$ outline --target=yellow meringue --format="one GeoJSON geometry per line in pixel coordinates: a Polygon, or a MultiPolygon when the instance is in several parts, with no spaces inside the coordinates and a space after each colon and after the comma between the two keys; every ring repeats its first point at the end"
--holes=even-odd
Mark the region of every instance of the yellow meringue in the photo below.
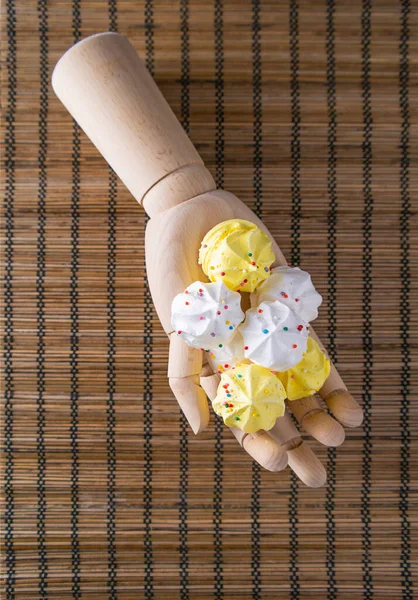
{"type": "Polygon", "coordinates": [[[219,224],[209,231],[203,239],[199,254],[199,261],[204,272],[212,282],[221,281],[229,288],[236,291],[252,292],[264,281],[270,276],[270,267],[275,259],[271,246],[271,242],[268,236],[256,225],[246,220],[234,219],[219,224]]]}
{"type": "Polygon", "coordinates": [[[227,426],[241,429],[247,433],[254,433],[261,429],[268,430],[274,426],[277,418],[283,416],[285,409],[284,401],[286,394],[283,386],[280,381],[270,370],[255,364],[242,363],[222,374],[216,397],[213,402],[213,407],[216,414],[222,417],[227,426]]]}
{"type": "Polygon", "coordinates": [[[277,376],[286,390],[287,396],[290,401],[300,399],[313,394],[321,389],[330,373],[330,361],[322,351],[317,343],[313,338],[309,337],[307,341],[307,347],[305,355],[299,363],[293,367],[283,372],[278,372],[277,376]]]}

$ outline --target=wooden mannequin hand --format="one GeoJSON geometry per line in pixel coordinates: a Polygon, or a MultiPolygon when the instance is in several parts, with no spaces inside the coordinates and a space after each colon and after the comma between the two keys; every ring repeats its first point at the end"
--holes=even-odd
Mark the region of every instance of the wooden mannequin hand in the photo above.
{"type": "MultiPolygon", "coordinates": [[[[203,194],[157,214],[149,221],[146,233],[146,252],[148,277],[155,306],[165,330],[170,338],[170,348],[168,374],[171,388],[192,429],[196,434],[205,429],[209,421],[209,411],[206,393],[211,400],[215,397],[220,378],[205,361],[205,352],[187,346],[171,329],[171,304],[174,297],[196,280],[207,281],[206,277],[197,263],[198,252],[204,235],[219,222],[235,218],[246,219],[259,225],[272,239],[277,265],[286,263],[281,251],[268,231],[254,213],[232,194],[219,190],[203,194]]],[[[288,464],[308,486],[317,487],[323,485],[326,479],[326,473],[324,467],[301,438],[289,414],[290,410],[304,430],[326,446],[339,446],[343,441],[345,436],[342,424],[348,427],[359,426],[362,421],[362,410],[346,389],[336,370],[333,366],[330,376],[319,393],[338,421],[330,416],[322,407],[319,397],[313,396],[287,403],[287,414],[276,421],[275,426],[269,432],[261,431],[256,434],[246,434],[238,429],[231,429],[236,438],[249,454],[265,468],[272,471],[280,471],[288,464]]],[[[318,340],[311,329],[311,334],[318,340]]]]}
{"type": "MultiPolygon", "coordinates": [[[[211,399],[215,396],[219,378],[203,361],[203,352],[189,347],[171,331],[171,304],[174,297],[192,283],[205,278],[197,263],[198,251],[204,235],[218,223],[234,218],[241,218],[254,222],[270,234],[255,215],[232,194],[222,191],[214,191],[214,181],[129,40],[115,33],[104,33],[87,38],[74,46],[61,58],[54,71],[52,82],[54,90],[72,115],[150,216],[146,236],[147,271],[154,303],[164,328],[170,337],[169,378],[172,389],[194,432],[199,433],[208,425],[209,409],[204,390],[211,399]]],[[[308,486],[321,486],[326,480],[325,469],[301,438],[290,416],[287,412],[269,432],[247,435],[238,430],[232,430],[237,439],[250,455],[268,470],[279,471],[289,465],[308,486]]],[[[289,408],[306,431],[325,445],[337,446],[345,439],[341,423],[352,428],[362,422],[362,410],[347,391],[336,370],[332,368],[331,373],[320,394],[338,421],[324,411],[315,396],[289,403],[289,408]]],[[[277,245],[272,240],[277,264],[287,264],[277,245]]]]}

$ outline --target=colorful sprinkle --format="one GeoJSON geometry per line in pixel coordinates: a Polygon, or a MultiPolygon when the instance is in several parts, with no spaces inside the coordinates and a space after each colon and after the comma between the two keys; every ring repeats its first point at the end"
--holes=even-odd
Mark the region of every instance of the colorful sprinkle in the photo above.
{"type": "Polygon", "coordinates": [[[266,267],[265,270],[265,272],[269,272],[269,268],[266,267]]]}
{"type": "Polygon", "coordinates": [[[238,378],[242,378],[242,375],[240,374],[237,375],[238,378]]]}
{"type": "Polygon", "coordinates": [[[268,334],[269,332],[269,330],[268,329],[264,329],[263,332],[264,334],[268,334]]]}
{"type": "Polygon", "coordinates": [[[225,272],[221,272],[221,276],[225,276],[225,272]]]}
{"type": "Polygon", "coordinates": [[[251,257],[252,257],[252,253],[248,253],[248,256],[251,257]]]}
{"type": "Polygon", "coordinates": [[[227,397],[231,397],[231,394],[227,393],[226,395],[227,397]]]}
{"type": "Polygon", "coordinates": [[[244,350],[248,350],[248,346],[246,346],[245,345],[244,350]]]}
{"type": "Polygon", "coordinates": [[[204,318],[205,317],[201,316],[200,315],[199,320],[204,320],[204,318]]]}
{"type": "Polygon", "coordinates": [[[228,305],[226,305],[225,304],[224,309],[228,309],[228,305]]]}
{"type": "Polygon", "coordinates": [[[186,294],[189,294],[189,291],[187,290],[186,289],[184,293],[186,294]]]}
{"type": "Polygon", "coordinates": [[[229,330],[233,330],[233,326],[229,326],[229,330]]]}
{"type": "Polygon", "coordinates": [[[186,301],[185,304],[185,305],[189,305],[190,303],[186,301]]]}
{"type": "Polygon", "coordinates": [[[226,389],[228,386],[229,388],[229,383],[227,383],[223,385],[223,389],[224,387],[226,389]]]}
{"type": "Polygon", "coordinates": [[[230,325],[230,321],[228,320],[224,323],[226,323],[226,325],[230,325]]]}
{"type": "Polygon", "coordinates": [[[259,314],[263,313],[263,309],[258,309],[258,313],[261,313],[259,314]]]}
{"type": "Polygon", "coordinates": [[[235,417],[235,418],[236,421],[240,421],[240,418],[239,417],[235,417]]]}
{"type": "Polygon", "coordinates": [[[291,375],[291,378],[294,379],[297,377],[295,375],[291,375]]]}
{"type": "Polygon", "coordinates": [[[225,364],[224,366],[226,369],[229,368],[229,364],[225,364]]]}
{"type": "Polygon", "coordinates": [[[217,311],[217,315],[220,315],[222,313],[219,311],[217,311]]]}
{"type": "Polygon", "coordinates": [[[288,331],[288,327],[283,327],[284,332],[285,331],[288,331]]]}
{"type": "Polygon", "coordinates": [[[293,344],[292,348],[293,347],[295,350],[297,348],[297,344],[293,344]]]}
{"type": "Polygon", "coordinates": [[[295,298],[295,302],[299,302],[299,298],[295,298]]]}
{"type": "Polygon", "coordinates": [[[303,325],[300,325],[297,327],[298,331],[302,331],[303,329],[303,325]]]}
{"type": "Polygon", "coordinates": [[[244,283],[247,283],[248,281],[248,279],[244,279],[244,283]]]}
{"type": "Polygon", "coordinates": [[[214,337],[215,337],[216,334],[215,333],[211,333],[211,336],[214,337]]]}
{"type": "Polygon", "coordinates": [[[219,348],[222,348],[224,346],[221,344],[219,344],[219,348]]]}
{"type": "Polygon", "coordinates": [[[253,267],[254,266],[257,264],[254,262],[251,263],[253,267]]]}
{"type": "Polygon", "coordinates": [[[177,334],[179,335],[183,332],[180,330],[176,332],[178,333],[177,334]]]}

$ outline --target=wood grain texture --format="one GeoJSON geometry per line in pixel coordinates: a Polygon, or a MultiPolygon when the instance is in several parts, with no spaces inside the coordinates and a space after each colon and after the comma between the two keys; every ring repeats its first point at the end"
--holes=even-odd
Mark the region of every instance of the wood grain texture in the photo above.
{"type": "Polygon", "coordinates": [[[3,259],[4,395],[2,419],[3,469],[3,597],[22,600],[40,598],[136,599],[371,598],[409,599],[417,595],[417,481],[418,301],[417,144],[417,15],[407,1],[239,2],[235,0],[126,1],[6,0],[2,6],[4,177],[3,259]],[[232,435],[211,418],[209,430],[196,438],[187,428],[166,380],[168,342],[151,304],[144,263],[145,214],[114,175],[53,94],[49,81],[54,65],[65,50],[81,37],[111,29],[129,36],[218,184],[238,196],[264,220],[285,254],[310,271],[325,301],[315,328],[337,364],[347,386],[367,410],[363,429],[347,430],[345,443],[336,450],[308,441],[328,467],[328,486],[318,490],[303,488],[289,472],[267,473],[253,466],[232,435]]]}

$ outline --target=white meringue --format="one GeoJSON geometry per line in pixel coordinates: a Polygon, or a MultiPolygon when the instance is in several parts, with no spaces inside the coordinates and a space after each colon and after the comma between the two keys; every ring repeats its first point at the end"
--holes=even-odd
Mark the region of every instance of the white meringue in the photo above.
{"type": "Polygon", "coordinates": [[[278,301],[272,302],[263,302],[258,306],[247,311],[245,322],[239,327],[244,340],[245,357],[257,364],[275,371],[284,371],[299,363],[307,347],[308,332],[306,323],[287,306],[278,301]]]}
{"type": "Polygon", "coordinates": [[[241,334],[239,328],[232,340],[221,348],[217,347],[209,351],[207,358],[214,372],[222,373],[235,367],[236,365],[244,360],[244,342],[241,334]]]}
{"type": "Polygon", "coordinates": [[[240,294],[227,288],[222,282],[208,283],[197,281],[192,284],[182,293],[177,295],[172,302],[172,326],[175,331],[188,345],[202,349],[220,348],[231,340],[235,334],[238,326],[244,320],[244,314],[241,308],[241,298],[240,294]]]}
{"type": "Polygon", "coordinates": [[[252,306],[256,306],[264,301],[271,302],[278,300],[289,307],[306,322],[310,322],[314,320],[318,317],[318,308],[322,302],[322,297],[316,290],[312,283],[310,274],[296,267],[282,266],[272,269],[270,277],[259,286],[251,295],[251,302],[252,306]]]}

